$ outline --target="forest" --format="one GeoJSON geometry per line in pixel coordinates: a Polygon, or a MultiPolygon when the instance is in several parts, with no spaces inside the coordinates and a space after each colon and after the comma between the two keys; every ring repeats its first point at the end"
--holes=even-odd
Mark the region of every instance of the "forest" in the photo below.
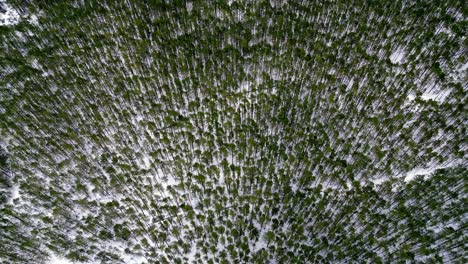
{"type": "Polygon", "coordinates": [[[77,263],[147,264],[158,263],[468,263],[467,157],[468,77],[468,7],[463,0],[358,0],[354,1],[266,0],[215,1],[151,0],[66,0],[60,1],[0,0],[0,263],[77,263]]]}

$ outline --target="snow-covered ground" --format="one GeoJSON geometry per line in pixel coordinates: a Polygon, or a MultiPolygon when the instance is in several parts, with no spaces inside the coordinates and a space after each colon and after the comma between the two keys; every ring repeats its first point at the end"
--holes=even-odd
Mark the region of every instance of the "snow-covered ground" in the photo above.
{"type": "Polygon", "coordinates": [[[405,178],[404,181],[407,182],[411,181],[412,180],[419,175],[422,175],[426,178],[437,170],[440,169],[448,168],[452,167],[456,165],[454,161],[453,163],[446,165],[439,165],[424,167],[417,167],[409,171],[405,174],[405,178]]]}
{"type": "MultiPolygon", "coordinates": [[[[119,256],[122,257],[123,262],[127,264],[141,264],[148,263],[146,259],[144,257],[131,254],[128,254],[124,252],[125,246],[115,242],[114,242],[109,245],[119,249],[120,253],[119,256]]],[[[83,264],[83,262],[74,262],[62,256],[59,256],[52,252],[50,252],[50,256],[46,264],[83,264]]],[[[85,263],[88,264],[98,264],[102,262],[98,261],[89,261],[85,263]]]]}
{"type": "Polygon", "coordinates": [[[393,64],[401,64],[405,62],[405,58],[406,52],[403,48],[398,48],[390,55],[390,59],[393,64]]]}
{"type": "Polygon", "coordinates": [[[0,26],[5,26],[13,25],[19,23],[20,19],[20,17],[19,13],[3,0],[0,0],[0,26]]]}
{"type": "Polygon", "coordinates": [[[48,262],[45,264],[74,264],[71,261],[61,256],[58,256],[53,253],[51,253],[48,262]]]}
{"type": "Polygon", "coordinates": [[[13,187],[12,185],[11,194],[11,201],[12,203],[14,199],[20,198],[19,190],[19,188],[20,190],[19,185],[14,185],[13,187]]]}
{"type": "MultiPolygon", "coordinates": [[[[446,168],[450,168],[456,166],[456,162],[454,162],[447,165],[435,165],[423,167],[416,167],[407,172],[402,174],[402,177],[404,177],[404,182],[407,183],[413,180],[418,176],[423,176],[425,180],[426,179],[437,170],[446,168]]],[[[384,183],[391,178],[386,177],[383,177],[378,179],[370,180],[376,185],[380,185],[384,183]]]]}

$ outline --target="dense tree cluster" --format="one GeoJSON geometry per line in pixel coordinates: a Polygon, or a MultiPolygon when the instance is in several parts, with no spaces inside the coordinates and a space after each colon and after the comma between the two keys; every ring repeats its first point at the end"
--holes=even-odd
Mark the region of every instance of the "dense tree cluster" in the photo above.
{"type": "Polygon", "coordinates": [[[467,263],[466,167],[467,59],[466,52],[467,10],[462,1],[357,1],[352,5],[347,1],[171,1],[149,0],[115,1],[55,1],[11,0],[10,5],[23,16],[17,24],[0,26],[0,263],[42,263],[53,253],[79,263],[407,263],[467,263]],[[425,169],[425,175],[404,179],[419,169],[425,169]],[[33,15],[37,21],[26,18],[33,15]]]}

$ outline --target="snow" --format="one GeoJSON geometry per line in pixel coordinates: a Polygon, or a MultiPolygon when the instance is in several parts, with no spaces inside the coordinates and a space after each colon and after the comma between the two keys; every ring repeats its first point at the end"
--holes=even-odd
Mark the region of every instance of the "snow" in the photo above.
{"type": "Polygon", "coordinates": [[[456,36],[455,35],[452,31],[451,29],[445,27],[445,26],[442,25],[437,28],[435,33],[437,34],[444,33],[448,35],[450,37],[456,36]]]}
{"type": "Polygon", "coordinates": [[[436,167],[430,168],[424,168],[418,167],[420,168],[416,168],[407,172],[404,181],[407,182],[408,182],[412,180],[419,175],[428,175],[432,173],[437,169],[436,167]]]}
{"type": "Polygon", "coordinates": [[[351,79],[348,83],[346,89],[346,90],[350,91],[348,90],[351,90],[354,84],[354,79],[351,79]]]}
{"type": "Polygon", "coordinates": [[[426,92],[421,95],[421,97],[422,99],[427,101],[428,100],[433,100],[439,102],[443,102],[445,99],[450,93],[450,91],[443,91],[443,92],[436,94],[437,93],[432,93],[426,92]]]}
{"type": "Polygon", "coordinates": [[[16,10],[12,9],[10,5],[9,5],[3,1],[0,0],[0,26],[7,26],[14,25],[18,23],[20,19],[20,15],[19,14],[16,10]]]}
{"type": "Polygon", "coordinates": [[[50,254],[50,258],[46,264],[72,264],[75,263],[63,257],[55,255],[56,254],[52,253],[50,254]]]}
{"type": "Polygon", "coordinates": [[[148,263],[145,257],[141,256],[139,256],[128,254],[122,254],[124,255],[120,255],[124,261],[124,263],[131,264],[137,264],[148,263]]]}
{"type": "Polygon", "coordinates": [[[462,66],[460,67],[459,71],[463,72],[467,70],[468,68],[468,62],[466,63],[462,66]]]}
{"type": "MultiPolygon", "coordinates": [[[[123,253],[119,255],[123,260],[124,263],[129,264],[139,264],[148,263],[145,257],[141,256],[134,255],[132,254],[123,253]]],[[[50,257],[46,264],[78,264],[83,262],[73,262],[70,260],[62,256],[58,256],[54,253],[50,253],[50,257]]],[[[95,261],[90,261],[85,263],[90,264],[96,264],[101,262],[95,261]]],[[[121,249],[122,250],[120,245],[119,249],[121,249]]],[[[112,243],[110,244],[114,244],[116,243],[112,243]]]]}
{"type": "MultiPolygon", "coordinates": [[[[450,94],[452,92],[449,90],[443,90],[445,91],[441,91],[438,93],[426,91],[421,95],[420,99],[427,101],[432,100],[438,103],[443,103],[450,94]]],[[[407,105],[411,103],[416,99],[416,95],[413,93],[412,93],[407,96],[407,101],[406,99],[405,105],[407,105]]]]}
{"type": "Polygon", "coordinates": [[[465,20],[465,16],[461,12],[454,8],[449,8],[447,11],[447,13],[451,15],[457,22],[459,21],[463,21],[465,20]]]}
{"type": "MultiPolygon", "coordinates": [[[[9,4],[4,1],[6,0],[0,0],[0,26],[10,26],[15,25],[19,23],[21,18],[23,18],[30,23],[36,26],[40,25],[39,24],[38,16],[34,15],[36,14],[31,14],[30,16],[26,15],[20,16],[20,15],[17,10],[13,9],[9,4]]],[[[43,13],[41,12],[38,14],[40,15],[43,13]]]]}
{"type": "MultiPolygon", "coordinates": [[[[384,178],[380,178],[372,180],[371,180],[374,184],[375,185],[380,185],[384,183],[385,181],[389,179],[390,178],[382,177],[384,178]]],[[[351,187],[349,186],[348,186],[349,188],[351,187]]]]}
{"type": "Polygon", "coordinates": [[[267,243],[265,240],[265,236],[268,231],[272,231],[272,225],[270,222],[264,223],[263,229],[262,227],[259,223],[255,222],[254,223],[255,227],[259,230],[260,230],[260,235],[259,233],[258,239],[253,246],[253,252],[257,252],[263,249],[267,249],[267,243]]]}
{"type": "Polygon", "coordinates": [[[397,50],[393,52],[390,56],[390,59],[393,64],[400,64],[404,63],[405,55],[406,55],[406,51],[402,48],[398,48],[397,50]]]}
{"type": "Polygon", "coordinates": [[[13,202],[13,200],[18,198],[20,197],[19,190],[19,185],[14,185],[13,187],[12,185],[11,194],[11,199],[13,202]]]}
{"type": "Polygon", "coordinates": [[[277,69],[272,69],[270,75],[271,79],[277,81],[278,81],[282,80],[280,73],[281,72],[277,69]]]}
{"type": "Polygon", "coordinates": [[[265,232],[264,233],[262,229],[261,235],[259,236],[260,238],[255,242],[254,247],[254,252],[257,252],[263,249],[267,249],[268,248],[267,244],[264,240],[265,232]]]}
{"type": "Polygon", "coordinates": [[[239,90],[241,92],[249,92],[251,90],[250,85],[251,87],[250,82],[245,81],[241,83],[239,90]]]}
{"type": "Polygon", "coordinates": [[[451,167],[454,165],[444,165],[446,166],[440,165],[436,166],[424,167],[417,167],[407,172],[404,181],[407,182],[408,182],[412,180],[419,175],[422,175],[426,177],[435,172],[436,170],[451,167]]]}
{"type": "Polygon", "coordinates": [[[39,25],[38,17],[37,16],[33,14],[33,16],[32,14],[29,20],[30,23],[37,26],[39,25]]]}
{"type": "MultiPolygon", "coordinates": [[[[125,243],[123,243],[115,241],[111,241],[107,243],[111,248],[108,249],[112,249],[117,250],[119,251],[114,253],[118,253],[119,257],[122,258],[123,262],[127,264],[141,264],[148,263],[147,259],[143,256],[136,255],[128,253],[125,253],[125,250],[127,247],[125,243]]],[[[153,241],[148,241],[151,245],[152,247],[156,246],[151,242],[153,241]]]]}
{"type": "Polygon", "coordinates": [[[196,260],[195,255],[197,252],[197,247],[195,243],[192,243],[192,246],[190,251],[185,257],[189,258],[188,259],[188,263],[195,263],[196,260]]]}
{"type": "Polygon", "coordinates": [[[412,93],[408,95],[407,98],[407,102],[411,102],[415,100],[416,98],[415,94],[412,94],[412,93]]]}
{"type": "MultiPolygon", "coordinates": [[[[447,168],[453,167],[462,162],[459,161],[456,161],[452,162],[448,163],[450,164],[442,165],[437,165],[421,167],[416,167],[411,170],[406,172],[407,173],[403,173],[404,177],[404,182],[407,183],[415,179],[417,176],[422,175],[426,179],[433,173],[437,170],[447,168]]],[[[387,177],[383,177],[381,178],[370,180],[376,185],[380,185],[387,181],[391,179],[387,177]]]]}
{"type": "Polygon", "coordinates": [[[454,71],[449,73],[449,75],[454,81],[455,82],[462,84],[464,84],[468,67],[468,62],[465,62],[467,63],[458,66],[454,71]]]}
{"type": "Polygon", "coordinates": [[[20,198],[21,194],[20,196],[19,189],[20,189],[18,184],[11,186],[10,193],[10,198],[8,203],[10,204],[14,204],[14,200],[20,198]]]}
{"type": "Polygon", "coordinates": [[[142,159],[142,160],[139,165],[140,165],[141,168],[146,169],[150,169],[151,167],[151,163],[152,165],[153,160],[150,155],[149,155],[145,153],[142,159]]]}

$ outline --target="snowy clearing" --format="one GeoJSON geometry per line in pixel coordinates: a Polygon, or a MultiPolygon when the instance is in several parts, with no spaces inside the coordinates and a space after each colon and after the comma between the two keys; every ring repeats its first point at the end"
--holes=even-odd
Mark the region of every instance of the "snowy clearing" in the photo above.
{"type": "Polygon", "coordinates": [[[390,59],[393,64],[401,64],[405,62],[406,51],[402,48],[399,48],[393,52],[390,56],[390,59]]]}
{"type": "Polygon", "coordinates": [[[18,12],[15,10],[8,4],[4,2],[0,2],[0,26],[8,26],[17,24],[20,20],[20,16],[18,12]]]}
{"type": "Polygon", "coordinates": [[[77,264],[74,262],[72,262],[64,257],[55,255],[56,254],[52,253],[50,254],[50,258],[46,264],[77,264]]]}

